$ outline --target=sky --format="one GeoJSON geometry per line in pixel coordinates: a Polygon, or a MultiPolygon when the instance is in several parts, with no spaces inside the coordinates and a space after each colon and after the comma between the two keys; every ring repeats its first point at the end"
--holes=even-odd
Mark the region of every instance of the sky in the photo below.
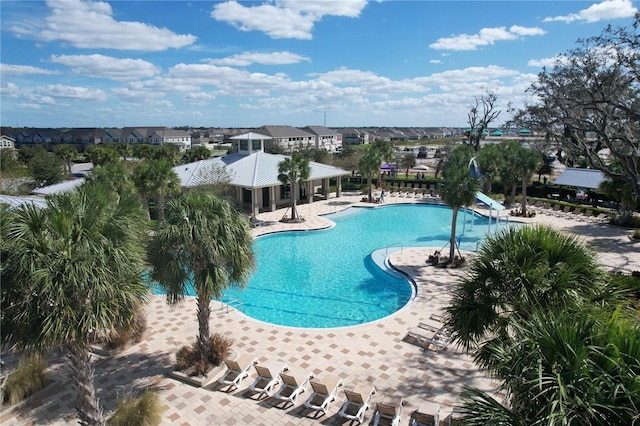
{"type": "Polygon", "coordinates": [[[1,0],[0,5],[0,125],[14,127],[131,127],[135,126],[252,127],[271,125],[346,127],[465,127],[470,107],[487,91],[498,95],[496,127],[509,119],[508,106],[520,107],[529,100],[526,90],[545,66],[550,67],[556,57],[577,46],[576,41],[601,34],[605,26],[630,26],[640,4],[629,0],[571,1],[289,0],[255,1],[96,1],[74,0],[28,1],[1,0]]]}

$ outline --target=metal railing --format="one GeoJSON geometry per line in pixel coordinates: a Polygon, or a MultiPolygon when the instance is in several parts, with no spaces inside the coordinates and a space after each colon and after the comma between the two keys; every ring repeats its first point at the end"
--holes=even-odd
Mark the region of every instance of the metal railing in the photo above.
{"type": "Polygon", "coordinates": [[[221,310],[225,312],[223,313],[228,313],[230,309],[230,308],[234,308],[242,312],[244,312],[244,302],[239,298],[235,298],[223,299],[221,302],[221,310]]]}
{"type": "Polygon", "coordinates": [[[385,254],[388,254],[390,248],[398,246],[400,247],[400,253],[402,253],[404,247],[402,242],[397,242],[389,245],[385,248],[385,254]]]}

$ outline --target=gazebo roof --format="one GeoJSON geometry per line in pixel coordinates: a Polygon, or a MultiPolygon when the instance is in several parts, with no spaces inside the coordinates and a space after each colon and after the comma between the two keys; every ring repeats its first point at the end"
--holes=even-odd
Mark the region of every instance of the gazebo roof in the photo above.
{"type": "Polygon", "coordinates": [[[272,137],[265,135],[253,132],[250,132],[238,135],[237,135],[230,138],[230,139],[237,140],[268,140],[272,139],[272,137]]]}
{"type": "Polygon", "coordinates": [[[563,171],[554,182],[554,184],[582,188],[597,189],[603,181],[607,180],[607,178],[602,171],[594,169],[572,168],[568,168],[563,171]]]}
{"type": "MultiPolygon", "coordinates": [[[[173,168],[180,179],[182,187],[193,187],[207,184],[214,168],[223,167],[227,169],[231,175],[231,185],[249,188],[260,188],[281,185],[278,176],[278,164],[289,156],[266,153],[259,151],[249,155],[235,153],[220,157],[212,158],[182,165],[173,168]]],[[[310,162],[310,180],[321,179],[347,175],[351,172],[332,166],[315,162],[310,162]]]]}

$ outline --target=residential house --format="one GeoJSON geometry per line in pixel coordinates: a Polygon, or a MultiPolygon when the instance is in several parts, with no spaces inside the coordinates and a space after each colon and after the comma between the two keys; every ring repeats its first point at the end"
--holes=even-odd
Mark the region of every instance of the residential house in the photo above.
{"type": "Polygon", "coordinates": [[[158,145],[169,145],[176,146],[180,152],[185,152],[186,150],[191,148],[191,132],[183,130],[167,128],[159,131],[153,131],[147,139],[151,144],[158,145]]]}
{"type": "Polygon", "coordinates": [[[304,130],[290,126],[278,125],[268,125],[255,129],[256,133],[265,135],[271,138],[268,142],[268,147],[272,144],[277,144],[289,152],[298,151],[305,149],[310,148],[315,146],[315,135],[304,130]]]}
{"type": "Polygon", "coordinates": [[[370,134],[364,130],[352,128],[335,129],[342,134],[343,145],[361,145],[370,143],[370,134]]]}
{"type": "Polygon", "coordinates": [[[301,129],[315,136],[315,148],[319,150],[325,150],[331,152],[342,151],[342,134],[334,130],[321,126],[306,126],[301,129]]]}
{"type": "Polygon", "coordinates": [[[14,139],[8,136],[4,135],[0,136],[0,151],[3,153],[8,151],[10,156],[15,159],[17,156],[16,148],[14,139]]]}

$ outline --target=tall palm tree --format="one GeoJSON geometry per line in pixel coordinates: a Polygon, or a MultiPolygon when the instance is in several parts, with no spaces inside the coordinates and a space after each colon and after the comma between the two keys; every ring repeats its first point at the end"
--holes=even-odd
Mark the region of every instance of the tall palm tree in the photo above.
{"type": "Polygon", "coordinates": [[[278,180],[284,185],[291,185],[291,221],[294,222],[299,221],[296,208],[296,205],[298,193],[298,185],[304,184],[308,179],[311,173],[309,159],[297,152],[293,152],[291,156],[286,158],[278,164],[278,180]]]}
{"type": "Polygon", "coordinates": [[[452,221],[450,238],[449,243],[450,247],[449,258],[449,263],[452,264],[455,258],[456,240],[456,232],[457,216],[460,208],[466,207],[472,205],[475,200],[477,192],[480,186],[478,179],[472,175],[468,167],[468,163],[472,157],[474,151],[467,145],[461,145],[450,154],[444,166],[443,175],[443,181],[440,188],[440,194],[444,203],[452,209],[452,221]]]}
{"type": "Polygon", "coordinates": [[[73,161],[78,157],[78,152],[77,148],[73,145],[69,144],[63,144],[54,146],[54,151],[55,155],[64,161],[66,168],[68,173],[71,174],[72,165],[73,161]]]}
{"type": "Polygon", "coordinates": [[[211,298],[221,298],[223,291],[230,286],[245,286],[254,265],[254,256],[250,231],[248,221],[226,200],[201,191],[195,191],[186,193],[167,202],[165,218],[159,224],[149,246],[149,258],[153,267],[151,276],[166,292],[168,302],[172,304],[181,301],[188,292],[191,285],[195,291],[197,302],[197,315],[199,328],[198,345],[205,359],[210,359],[210,332],[209,323],[211,298]]]}
{"type": "Polygon", "coordinates": [[[156,203],[158,211],[158,219],[161,220],[164,214],[164,207],[166,198],[180,193],[180,181],[177,175],[173,170],[170,162],[162,159],[140,163],[134,170],[134,182],[140,193],[149,213],[149,198],[153,199],[156,203]]]}
{"type": "Polygon", "coordinates": [[[360,173],[367,176],[368,194],[369,203],[373,201],[372,188],[373,180],[373,176],[378,174],[380,172],[380,168],[383,162],[390,162],[393,157],[393,152],[389,144],[383,140],[377,139],[373,144],[365,146],[362,157],[358,160],[358,168],[360,173]]]}
{"type": "Polygon", "coordinates": [[[379,151],[377,151],[373,145],[368,145],[365,149],[362,157],[359,162],[358,167],[360,173],[367,176],[368,198],[369,202],[373,202],[373,195],[372,191],[373,175],[379,173],[382,162],[382,158],[379,151]]]}
{"type": "Polygon", "coordinates": [[[527,212],[527,187],[529,182],[542,163],[542,158],[539,153],[527,147],[519,146],[517,150],[517,158],[516,156],[517,169],[520,176],[522,185],[521,192],[522,196],[521,203],[521,213],[524,217],[527,212]]]}
{"type": "Polygon", "coordinates": [[[9,225],[2,227],[3,255],[7,257],[2,267],[2,318],[3,340],[27,348],[40,349],[56,347],[66,349],[70,358],[73,385],[77,393],[77,412],[82,425],[103,425],[105,421],[96,393],[93,368],[89,351],[89,342],[106,335],[115,328],[128,326],[133,319],[136,311],[146,299],[149,291],[142,278],[146,265],[145,253],[146,223],[142,206],[135,194],[116,194],[99,185],[85,184],[75,191],[57,195],[47,201],[47,208],[40,210],[29,204],[9,213],[9,225]]]}

